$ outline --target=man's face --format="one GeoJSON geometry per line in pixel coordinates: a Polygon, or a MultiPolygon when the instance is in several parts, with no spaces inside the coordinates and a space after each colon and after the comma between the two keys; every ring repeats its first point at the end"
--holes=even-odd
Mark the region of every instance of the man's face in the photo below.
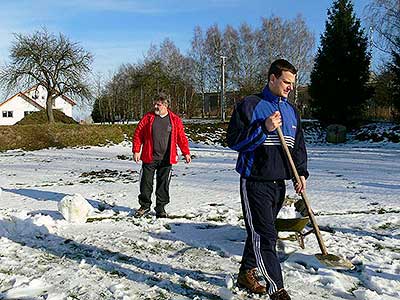
{"type": "Polygon", "coordinates": [[[273,73],[270,77],[269,86],[271,92],[277,96],[287,98],[290,92],[293,88],[293,86],[295,82],[295,77],[296,75],[288,71],[282,71],[282,72],[281,76],[277,78],[273,73]]]}
{"type": "Polygon", "coordinates": [[[166,114],[168,110],[167,111],[167,107],[165,103],[161,101],[157,101],[155,102],[154,103],[154,113],[157,115],[164,115],[166,114]]]}

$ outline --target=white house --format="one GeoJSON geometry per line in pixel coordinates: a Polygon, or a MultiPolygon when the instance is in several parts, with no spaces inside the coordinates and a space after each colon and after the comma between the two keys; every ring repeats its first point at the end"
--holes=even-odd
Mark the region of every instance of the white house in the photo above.
{"type": "MultiPolygon", "coordinates": [[[[23,92],[19,92],[6,100],[0,104],[0,125],[12,125],[18,122],[28,114],[41,110],[44,110],[46,106],[47,91],[45,87],[39,85],[31,88],[23,92]]],[[[53,109],[57,109],[61,111],[67,116],[72,117],[72,107],[77,104],[66,96],[63,95],[56,98],[54,102],[53,109]]]]}

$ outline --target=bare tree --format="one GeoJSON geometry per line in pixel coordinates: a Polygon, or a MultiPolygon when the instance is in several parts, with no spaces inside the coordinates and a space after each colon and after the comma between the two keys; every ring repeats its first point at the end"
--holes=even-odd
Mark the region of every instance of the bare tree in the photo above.
{"type": "Polygon", "coordinates": [[[86,75],[90,71],[92,60],[92,55],[77,44],[71,41],[61,33],[57,36],[47,32],[46,28],[32,34],[25,35],[21,34],[15,34],[15,40],[12,45],[10,56],[11,62],[4,67],[0,72],[0,82],[6,86],[7,90],[12,91],[18,88],[28,88],[36,84],[41,85],[47,89],[46,109],[49,123],[53,123],[54,119],[52,107],[56,98],[62,95],[75,95],[83,98],[90,97],[90,92],[89,85],[86,81],[86,75]]]}
{"type": "Polygon", "coordinates": [[[253,93],[262,87],[263,81],[260,81],[260,72],[264,66],[261,64],[261,60],[258,54],[259,39],[260,37],[258,31],[253,29],[245,23],[240,26],[238,31],[231,26],[227,26],[224,33],[224,48],[227,53],[228,61],[228,79],[233,84],[229,87],[234,90],[239,90],[242,95],[253,93]]]}
{"type": "Polygon", "coordinates": [[[279,17],[263,18],[261,28],[257,28],[253,29],[245,23],[239,26],[238,30],[229,25],[225,29],[223,37],[223,48],[227,55],[228,59],[228,79],[230,83],[229,89],[238,89],[242,95],[255,92],[261,89],[266,83],[268,67],[272,61],[278,58],[285,58],[292,62],[299,70],[298,82],[303,84],[308,80],[312,65],[313,57],[312,53],[314,49],[315,41],[314,36],[308,29],[303,18],[299,15],[294,20],[283,20],[279,17]]]}
{"type": "MultiPolygon", "coordinates": [[[[298,70],[294,95],[294,102],[297,103],[297,93],[299,85],[304,85],[309,79],[313,64],[313,54],[315,43],[315,37],[309,30],[302,16],[298,15],[294,20],[283,20],[279,17],[263,18],[261,28],[259,33],[260,37],[259,42],[259,55],[262,65],[268,66],[274,60],[278,58],[285,58],[294,64],[298,70]]],[[[267,73],[268,69],[264,68],[260,73],[262,78],[267,82],[267,73]]]]}
{"type": "Polygon", "coordinates": [[[175,44],[171,39],[167,38],[161,43],[159,51],[159,56],[161,61],[166,68],[166,72],[173,77],[178,77],[181,75],[182,67],[182,63],[184,59],[183,55],[181,54],[179,49],[177,48],[175,44]]]}
{"type": "Polygon", "coordinates": [[[206,85],[208,90],[213,91],[219,90],[220,86],[220,75],[221,71],[220,69],[221,59],[221,55],[223,55],[222,46],[222,35],[220,30],[217,25],[213,25],[207,29],[206,33],[205,44],[205,49],[207,65],[207,70],[206,85]]]}
{"type": "Polygon", "coordinates": [[[171,81],[171,85],[172,85],[170,93],[174,106],[177,111],[185,111],[185,102],[184,95],[180,95],[179,83],[183,80],[183,76],[185,75],[185,58],[180,52],[173,41],[168,38],[161,43],[159,51],[159,55],[162,64],[171,81]]]}
{"type": "Polygon", "coordinates": [[[227,89],[232,90],[239,89],[241,76],[239,75],[240,71],[240,60],[239,56],[240,46],[240,40],[238,31],[231,25],[227,25],[224,31],[223,36],[223,47],[225,54],[227,62],[226,69],[226,73],[227,89]]]}
{"type": "Polygon", "coordinates": [[[288,29],[285,39],[287,46],[285,57],[295,65],[298,71],[296,78],[296,82],[294,92],[292,95],[295,104],[301,111],[303,108],[303,104],[298,102],[298,87],[306,84],[309,80],[313,65],[313,54],[315,43],[315,37],[309,30],[304,20],[300,14],[295,19],[285,22],[288,29]]]}
{"type": "Polygon", "coordinates": [[[207,61],[205,45],[205,39],[202,31],[200,27],[196,26],[194,29],[194,34],[193,38],[191,42],[191,49],[189,55],[193,62],[193,69],[192,74],[193,82],[195,87],[201,94],[202,107],[201,112],[202,117],[204,118],[205,112],[205,102],[206,80],[206,73],[207,61]]]}
{"type": "Polygon", "coordinates": [[[312,66],[315,41],[314,36],[308,29],[303,18],[299,15],[294,20],[284,20],[279,17],[261,18],[262,23],[260,27],[253,28],[245,23],[240,25],[237,29],[228,24],[222,34],[217,25],[209,26],[204,37],[199,26],[195,28],[190,55],[194,61],[194,80],[197,90],[203,92],[220,92],[221,62],[221,55],[226,56],[226,72],[227,90],[234,93],[233,97],[242,96],[259,91],[266,84],[268,68],[272,61],[278,58],[286,58],[298,67],[299,71],[298,82],[302,84],[307,83],[312,66]]]}
{"type": "Polygon", "coordinates": [[[374,46],[385,53],[392,54],[392,51],[400,53],[400,0],[371,0],[370,4],[366,8],[368,17],[367,17],[372,30],[377,33],[377,38],[374,42],[374,46]]]}
{"type": "Polygon", "coordinates": [[[284,56],[296,66],[298,70],[298,74],[296,80],[298,84],[304,84],[308,81],[310,72],[311,72],[313,64],[313,53],[315,45],[315,39],[314,35],[310,32],[304,20],[300,14],[295,19],[285,22],[288,29],[285,41],[287,44],[287,48],[285,52],[284,56]]]}
{"type": "MultiPolygon", "coordinates": [[[[204,44],[205,45],[206,63],[206,90],[210,92],[216,92],[219,94],[221,90],[221,56],[225,54],[222,47],[222,34],[217,24],[215,24],[208,28],[206,32],[204,44]]],[[[221,108],[221,96],[218,99],[218,111],[222,111],[221,108]]]]}
{"type": "MultiPolygon", "coordinates": [[[[260,31],[259,55],[262,59],[262,64],[266,66],[271,64],[275,59],[283,57],[285,52],[286,47],[285,42],[285,37],[289,28],[286,28],[283,20],[279,17],[273,17],[267,18],[262,18],[262,23],[260,31]]],[[[263,76],[266,80],[268,70],[267,67],[263,69],[263,76]]]]}
{"type": "Polygon", "coordinates": [[[398,121],[400,118],[400,0],[371,0],[370,4],[366,8],[368,17],[370,24],[370,32],[372,32],[371,38],[374,38],[372,45],[384,54],[381,59],[382,65],[378,75],[374,83],[376,89],[376,93],[371,103],[380,109],[389,107],[389,109],[395,108],[391,113],[398,121]],[[385,99],[390,99],[389,104],[385,99]]]}

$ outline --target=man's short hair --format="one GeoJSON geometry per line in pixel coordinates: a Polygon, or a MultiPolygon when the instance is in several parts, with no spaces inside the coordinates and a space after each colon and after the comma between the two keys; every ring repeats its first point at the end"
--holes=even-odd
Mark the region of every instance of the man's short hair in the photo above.
{"type": "Polygon", "coordinates": [[[161,101],[164,105],[169,106],[170,102],[170,97],[167,93],[163,92],[159,92],[156,96],[154,102],[161,101]]]}
{"type": "Polygon", "coordinates": [[[295,75],[297,74],[297,69],[288,61],[284,59],[277,59],[272,63],[268,72],[268,82],[270,79],[270,77],[273,73],[277,79],[278,78],[282,75],[283,70],[284,71],[288,71],[295,75]]]}

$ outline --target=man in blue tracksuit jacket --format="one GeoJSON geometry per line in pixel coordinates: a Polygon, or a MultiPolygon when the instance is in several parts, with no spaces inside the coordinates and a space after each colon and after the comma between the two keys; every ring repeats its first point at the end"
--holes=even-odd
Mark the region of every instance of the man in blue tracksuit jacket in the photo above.
{"type": "Polygon", "coordinates": [[[287,99],[289,93],[293,88],[297,71],[293,65],[284,59],[278,59],[271,64],[268,75],[268,82],[261,94],[249,96],[237,104],[231,117],[227,133],[227,142],[229,147],[239,152],[236,169],[240,174],[240,192],[243,212],[247,232],[247,236],[237,282],[238,286],[260,294],[267,292],[272,300],[287,300],[291,298],[283,287],[282,273],[279,260],[276,253],[276,247],[277,233],[275,227],[275,220],[285,198],[285,180],[293,179],[293,175],[276,131],[277,126],[281,126],[285,140],[289,148],[301,179],[301,183],[295,185],[295,191],[299,193],[305,190],[308,175],[307,166],[307,155],[299,116],[297,112],[287,99]],[[265,278],[266,286],[261,285],[256,276],[257,268],[265,278]]]}

